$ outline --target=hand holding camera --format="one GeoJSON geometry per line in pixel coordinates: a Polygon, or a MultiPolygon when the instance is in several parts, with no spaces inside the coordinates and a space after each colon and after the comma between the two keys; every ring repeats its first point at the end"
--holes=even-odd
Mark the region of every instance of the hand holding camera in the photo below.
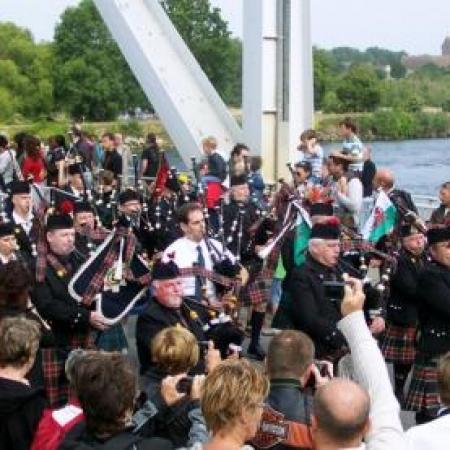
{"type": "Polygon", "coordinates": [[[168,376],[163,379],[161,386],[161,396],[168,407],[172,406],[183,399],[187,396],[192,400],[199,400],[202,386],[206,375],[197,375],[193,377],[189,376],[185,373],[174,376],[168,376]]]}
{"type": "Polygon", "coordinates": [[[341,305],[341,312],[343,317],[344,317],[354,312],[362,311],[365,299],[365,295],[363,291],[362,281],[344,274],[343,278],[345,282],[344,289],[344,296],[341,305]]]}

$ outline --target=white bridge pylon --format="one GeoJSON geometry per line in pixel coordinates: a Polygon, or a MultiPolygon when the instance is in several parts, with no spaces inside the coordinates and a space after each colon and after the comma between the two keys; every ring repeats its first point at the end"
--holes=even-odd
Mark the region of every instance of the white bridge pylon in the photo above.
{"type": "Polygon", "coordinates": [[[313,119],[313,97],[312,50],[310,32],[310,0],[242,0],[244,7],[243,78],[243,131],[238,125],[206,76],[161,6],[158,0],[94,0],[96,6],[146,95],[156,110],[185,164],[190,167],[190,157],[199,157],[201,140],[210,135],[216,137],[221,151],[228,154],[235,143],[242,142],[250,146],[253,154],[260,154],[263,158],[263,172],[268,181],[286,175],[286,162],[294,162],[296,143],[302,130],[311,127],[313,119]]]}
{"type": "Polygon", "coordinates": [[[212,135],[216,137],[220,148],[228,152],[235,143],[243,140],[242,131],[215,90],[157,0],[94,0],[96,6],[146,95],[154,107],[186,165],[190,167],[190,157],[200,157],[200,145],[203,138],[212,135]]]}

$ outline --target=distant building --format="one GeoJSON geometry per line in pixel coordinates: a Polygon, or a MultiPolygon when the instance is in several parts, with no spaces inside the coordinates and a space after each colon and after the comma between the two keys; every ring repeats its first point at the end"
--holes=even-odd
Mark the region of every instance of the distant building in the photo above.
{"type": "Polygon", "coordinates": [[[429,55],[409,56],[404,56],[401,61],[408,71],[408,72],[412,72],[428,64],[433,64],[439,67],[444,68],[450,67],[450,37],[446,37],[441,47],[442,51],[442,56],[429,55]]]}

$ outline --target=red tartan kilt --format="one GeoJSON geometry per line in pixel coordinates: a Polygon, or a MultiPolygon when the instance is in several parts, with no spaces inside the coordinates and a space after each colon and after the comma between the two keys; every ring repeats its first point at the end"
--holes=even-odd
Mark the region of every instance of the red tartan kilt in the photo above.
{"type": "Polygon", "coordinates": [[[241,289],[239,297],[239,305],[245,307],[259,305],[269,302],[272,282],[272,277],[273,273],[267,269],[263,269],[256,277],[255,279],[241,289]]]}
{"type": "Polygon", "coordinates": [[[406,399],[405,410],[420,411],[426,410],[430,416],[435,416],[441,406],[437,380],[437,366],[435,362],[429,361],[426,362],[418,358],[414,365],[410,387],[406,399]]]}
{"type": "Polygon", "coordinates": [[[414,361],[416,353],[416,327],[405,327],[388,324],[381,348],[385,359],[388,362],[402,364],[412,364],[414,361]]]}
{"type": "Polygon", "coordinates": [[[221,195],[223,194],[224,190],[222,186],[221,182],[207,182],[206,185],[207,185],[205,202],[208,209],[214,208],[219,205],[221,195]]]}
{"type": "Polygon", "coordinates": [[[89,335],[74,335],[71,341],[70,347],[64,348],[52,347],[54,348],[45,348],[41,349],[42,359],[42,369],[44,382],[44,386],[49,403],[49,408],[55,408],[60,407],[66,404],[71,393],[69,389],[69,384],[65,374],[65,363],[71,350],[78,348],[91,349],[95,348],[93,337],[90,333],[89,335]]]}

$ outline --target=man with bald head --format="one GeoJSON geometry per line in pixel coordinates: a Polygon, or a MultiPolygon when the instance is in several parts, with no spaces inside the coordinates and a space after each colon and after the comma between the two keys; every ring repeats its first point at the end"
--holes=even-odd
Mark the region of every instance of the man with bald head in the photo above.
{"type": "Polygon", "coordinates": [[[376,450],[399,450],[405,448],[405,440],[399,415],[400,408],[392,390],[387,369],[380,351],[365,322],[363,313],[364,295],[360,281],[347,278],[344,297],[341,307],[341,312],[344,317],[338,324],[339,329],[345,337],[350,348],[351,354],[352,376],[356,382],[345,379],[335,379],[317,390],[314,400],[311,430],[315,450],[359,449],[376,450]]]}
{"type": "Polygon", "coordinates": [[[314,414],[312,422],[312,428],[317,448],[325,448],[328,444],[332,444],[332,448],[359,448],[364,437],[370,431],[370,421],[369,417],[370,409],[370,399],[368,393],[361,387],[351,380],[336,378],[323,386],[318,390],[314,398],[314,414]]]}
{"type": "Polygon", "coordinates": [[[384,191],[393,202],[394,206],[398,205],[402,207],[412,211],[417,214],[418,212],[410,194],[404,190],[398,189],[394,187],[395,183],[395,179],[394,175],[392,171],[386,168],[380,168],[376,173],[373,181],[374,189],[378,191],[384,191]]]}

